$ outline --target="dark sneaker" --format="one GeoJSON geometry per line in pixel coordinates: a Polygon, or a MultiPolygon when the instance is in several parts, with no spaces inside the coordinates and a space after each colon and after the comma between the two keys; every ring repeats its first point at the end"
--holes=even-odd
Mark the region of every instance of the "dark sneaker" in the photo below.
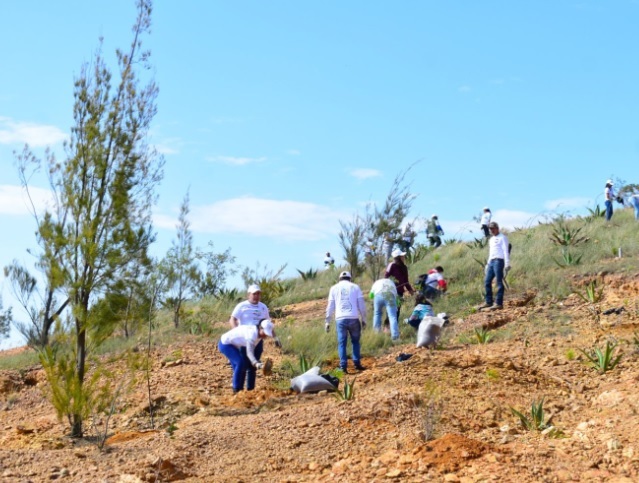
{"type": "Polygon", "coordinates": [[[355,366],[356,370],[361,371],[365,371],[366,369],[367,368],[363,366],[360,364],[355,364],[355,366]]]}
{"type": "Polygon", "coordinates": [[[344,374],[348,374],[348,370],[347,367],[341,367],[339,368],[344,374]]]}

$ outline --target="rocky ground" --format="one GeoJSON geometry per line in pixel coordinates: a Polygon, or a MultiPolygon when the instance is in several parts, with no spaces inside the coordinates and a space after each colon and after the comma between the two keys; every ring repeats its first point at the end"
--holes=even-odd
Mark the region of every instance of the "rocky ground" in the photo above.
{"type": "MultiPolygon", "coordinates": [[[[95,437],[77,441],[65,436],[69,426],[58,420],[50,403],[44,398],[45,377],[40,369],[0,372],[0,478],[5,482],[22,481],[148,482],[157,481],[425,481],[472,482],[584,481],[639,482],[639,356],[635,335],[639,337],[639,276],[625,278],[607,277],[603,301],[593,307],[574,295],[560,302],[541,304],[533,293],[510,295],[502,312],[474,314],[462,319],[453,316],[443,348],[432,352],[409,345],[397,346],[385,356],[363,359],[368,370],[357,375],[354,400],[340,402],[330,393],[300,395],[277,389],[277,374],[259,378],[255,392],[233,395],[230,389],[230,368],[211,340],[187,338],[153,352],[152,390],[156,429],[150,429],[148,394],[143,382],[119,400],[103,451],[98,449],[95,437]],[[619,343],[616,351],[624,354],[617,368],[602,374],[587,365],[579,348],[602,347],[613,336],[619,343]],[[551,427],[544,431],[526,430],[512,413],[511,406],[529,415],[532,402],[541,398],[551,427]],[[494,337],[488,344],[472,344],[473,327],[489,328],[494,337]],[[394,360],[400,352],[414,354],[404,362],[394,360]],[[606,311],[624,306],[625,310],[604,315],[606,311]]],[[[323,300],[287,307],[285,312],[300,321],[323,318],[323,300]]],[[[270,342],[264,351],[278,364],[282,357],[270,342]]]]}

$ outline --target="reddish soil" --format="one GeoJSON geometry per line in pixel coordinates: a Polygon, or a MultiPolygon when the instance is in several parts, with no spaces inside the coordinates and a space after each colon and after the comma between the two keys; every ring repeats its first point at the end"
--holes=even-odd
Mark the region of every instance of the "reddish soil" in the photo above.
{"type": "MultiPolygon", "coordinates": [[[[72,482],[231,481],[396,481],[499,482],[576,481],[639,482],[639,356],[633,334],[639,335],[639,277],[606,277],[604,299],[593,308],[574,295],[563,301],[541,304],[532,293],[508,296],[504,311],[453,319],[447,331],[451,341],[441,350],[429,351],[410,345],[397,346],[387,355],[363,360],[370,369],[357,375],[354,400],[341,402],[328,393],[299,395],[274,388],[281,355],[270,342],[264,354],[274,359],[276,372],[271,376],[259,377],[256,391],[233,395],[230,389],[230,369],[225,359],[217,352],[213,339],[187,338],[153,352],[152,390],[155,412],[155,429],[151,428],[146,387],[141,379],[133,391],[121,397],[110,421],[106,448],[100,452],[92,438],[77,440],[65,437],[69,425],[59,421],[44,394],[46,383],[42,370],[0,371],[0,480],[10,482],[63,480],[72,482]],[[586,364],[580,348],[602,347],[611,336],[619,342],[617,350],[624,355],[616,368],[602,375],[586,364]],[[529,415],[532,401],[541,398],[555,432],[526,431],[511,412],[511,406],[529,415]],[[469,343],[473,327],[493,328],[494,340],[484,346],[469,343]],[[394,361],[400,351],[414,355],[404,363],[394,361]],[[620,314],[602,315],[607,309],[625,306],[620,314]]],[[[301,322],[323,319],[324,301],[312,301],[285,308],[284,315],[301,322]]],[[[96,434],[87,423],[88,435],[96,434]]]]}

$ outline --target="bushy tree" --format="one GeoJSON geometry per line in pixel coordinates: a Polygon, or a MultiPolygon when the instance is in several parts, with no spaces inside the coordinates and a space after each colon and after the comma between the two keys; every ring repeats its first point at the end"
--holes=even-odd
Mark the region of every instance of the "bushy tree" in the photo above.
{"type": "Polygon", "coordinates": [[[162,262],[162,270],[165,275],[168,295],[165,301],[165,305],[170,308],[173,313],[174,326],[178,328],[183,314],[184,303],[195,295],[200,282],[201,276],[197,261],[196,251],[193,245],[193,239],[188,218],[189,209],[189,196],[188,191],[181,205],[178,221],[176,237],[162,262]]]}
{"type": "Polygon", "coordinates": [[[364,241],[365,227],[365,223],[363,219],[356,214],[350,221],[339,220],[340,227],[340,231],[338,235],[340,245],[344,252],[344,258],[349,268],[352,278],[354,279],[363,272],[362,257],[362,246],[364,241]]]}
{"type": "Polygon", "coordinates": [[[38,228],[38,237],[44,252],[43,264],[50,273],[60,274],[62,287],[68,295],[72,315],[74,347],[64,358],[55,358],[55,351],[42,358],[51,384],[62,391],[68,390],[69,398],[55,398],[64,403],[64,407],[56,407],[59,413],[66,414],[71,424],[72,435],[78,437],[83,435],[83,425],[88,409],[82,406],[95,400],[91,393],[93,383],[84,385],[91,337],[95,336],[97,344],[108,331],[109,322],[102,326],[103,301],[113,297],[111,290],[126,268],[145,258],[149,245],[155,240],[151,228],[151,208],[156,196],[154,190],[162,176],[163,160],[145,143],[150,124],[156,112],[157,87],[152,80],[142,86],[137,69],[147,65],[149,53],[142,50],[141,37],[150,30],[152,4],[151,0],[138,0],[136,21],[133,28],[133,39],[128,51],[116,50],[119,78],[113,75],[99,49],[93,62],[84,66],[74,85],[73,125],[69,141],[65,143],[66,157],[61,163],[49,156],[46,167],[54,194],[54,207],[47,210],[38,228]],[[65,374],[63,380],[55,379],[57,374],[65,374]]]}

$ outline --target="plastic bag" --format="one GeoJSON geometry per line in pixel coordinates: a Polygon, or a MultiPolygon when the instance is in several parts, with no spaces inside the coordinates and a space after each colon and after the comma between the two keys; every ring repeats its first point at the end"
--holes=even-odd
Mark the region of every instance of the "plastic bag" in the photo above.
{"type": "Polygon", "coordinates": [[[440,337],[442,328],[445,322],[444,319],[437,317],[424,317],[419,326],[417,336],[417,347],[424,347],[435,348],[440,337]]]}
{"type": "Polygon", "coordinates": [[[315,366],[303,374],[292,379],[291,382],[291,388],[298,393],[316,392],[324,390],[332,391],[335,390],[335,386],[325,378],[319,375],[320,370],[319,366],[315,366]]]}

